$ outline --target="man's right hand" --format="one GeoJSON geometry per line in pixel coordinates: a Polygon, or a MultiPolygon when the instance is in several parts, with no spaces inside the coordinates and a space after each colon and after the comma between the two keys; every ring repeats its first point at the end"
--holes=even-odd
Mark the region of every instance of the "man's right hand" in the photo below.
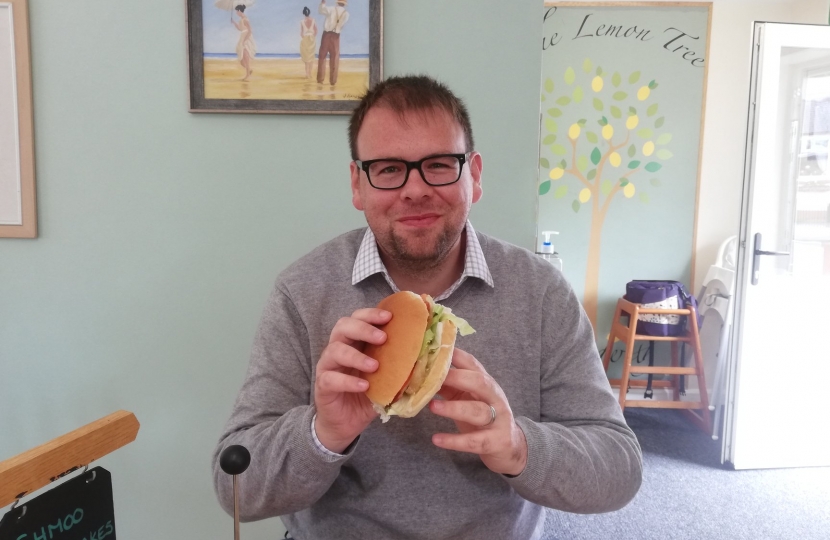
{"type": "Polygon", "coordinates": [[[314,389],[314,401],[317,412],[315,430],[319,441],[332,452],[341,453],[360,435],[377,415],[365,393],[369,383],[358,376],[358,371],[373,372],[379,367],[377,361],[366,356],[362,351],[366,343],[381,344],[386,341],[386,334],[375,326],[387,323],[391,318],[391,312],[374,308],[356,310],[350,317],[341,318],[333,328],[328,346],[324,350],[317,365],[314,389]]]}

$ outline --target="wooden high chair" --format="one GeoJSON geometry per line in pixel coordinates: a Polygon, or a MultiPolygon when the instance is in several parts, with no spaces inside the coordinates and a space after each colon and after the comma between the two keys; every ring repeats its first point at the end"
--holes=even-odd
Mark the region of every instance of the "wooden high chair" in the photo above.
{"type": "Polygon", "coordinates": [[[694,423],[707,433],[711,435],[711,418],[705,380],[696,311],[693,306],[683,309],[644,308],[641,304],[632,303],[623,297],[618,300],[616,307],[609,338],[603,357],[603,366],[607,373],[615,342],[620,339],[625,345],[625,354],[623,362],[621,378],[609,380],[612,385],[619,385],[619,402],[622,410],[629,407],[669,408],[685,410],[694,423]],[[637,334],[637,322],[640,314],[678,315],[687,317],[686,334],[678,336],[654,336],[637,334]],[[644,366],[632,365],[635,341],[671,341],[671,366],[644,366]],[[653,387],[671,388],[673,392],[673,400],[628,399],[627,393],[630,387],[646,387],[646,381],[630,379],[631,374],[659,374],[672,375],[671,380],[659,380],[651,382],[653,387]],[[696,401],[681,400],[679,380],[681,376],[697,376],[700,399],[696,401]],[[689,343],[694,359],[694,367],[680,367],[678,359],[678,343],[689,343]],[[627,318],[625,324],[622,318],[627,318]]]}

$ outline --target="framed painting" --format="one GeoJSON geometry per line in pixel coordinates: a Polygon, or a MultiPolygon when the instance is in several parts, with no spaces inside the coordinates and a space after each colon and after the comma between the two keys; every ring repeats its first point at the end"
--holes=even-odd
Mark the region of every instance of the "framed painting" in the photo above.
{"type": "Polygon", "coordinates": [[[691,286],[694,281],[696,219],[704,121],[712,2],[546,2],[540,14],[543,28],[540,100],[541,126],[538,195],[538,231],[558,231],[556,248],[564,262],[564,274],[579,295],[595,331],[601,349],[605,344],[617,299],[625,293],[626,282],[636,279],[678,280],[691,286]]]}
{"type": "Polygon", "coordinates": [[[37,237],[35,192],[32,100],[27,5],[26,0],[0,1],[0,237],[33,238],[37,237]]]}
{"type": "Polygon", "coordinates": [[[349,114],[366,91],[382,79],[382,0],[187,0],[187,17],[190,99],[190,112],[349,114]]]}

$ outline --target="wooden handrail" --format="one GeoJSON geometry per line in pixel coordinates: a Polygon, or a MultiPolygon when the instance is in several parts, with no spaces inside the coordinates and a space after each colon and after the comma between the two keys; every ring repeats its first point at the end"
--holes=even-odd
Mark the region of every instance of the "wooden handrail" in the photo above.
{"type": "Polygon", "coordinates": [[[107,416],[4,461],[0,462],[0,508],[7,505],[67,474],[87,465],[96,460],[135,440],[140,426],[134,414],[127,411],[117,411],[107,416]]]}

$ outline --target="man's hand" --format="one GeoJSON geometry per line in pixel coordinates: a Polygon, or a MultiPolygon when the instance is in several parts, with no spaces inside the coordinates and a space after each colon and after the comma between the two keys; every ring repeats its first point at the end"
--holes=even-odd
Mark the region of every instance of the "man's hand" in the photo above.
{"type": "Polygon", "coordinates": [[[450,369],[439,394],[444,400],[433,400],[430,404],[430,410],[434,413],[454,420],[460,434],[441,433],[433,435],[433,444],[441,448],[478,454],[485,465],[491,470],[497,473],[517,475],[523,471],[527,462],[527,442],[523,431],[516,423],[503,390],[472,355],[456,348],[453,355],[452,365],[457,369],[450,369]],[[492,421],[491,405],[495,411],[496,419],[492,421]]]}
{"type": "Polygon", "coordinates": [[[317,411],[315,430],[321,443],[332,452],[342,453],[377,415],[365,393],[369,383],[358,376],[358,371],[373,372],[378,368],[378,362],[362,353],[365,343],[380,344],[386,342],[386,334],[374,326],[387,323],[391,318],[391,312],[374,308],[357,310],[349,317],[340,318],[331,332],[329,344],[324,350],[317,365],[314,389],[314,401],[317,411]]]}

